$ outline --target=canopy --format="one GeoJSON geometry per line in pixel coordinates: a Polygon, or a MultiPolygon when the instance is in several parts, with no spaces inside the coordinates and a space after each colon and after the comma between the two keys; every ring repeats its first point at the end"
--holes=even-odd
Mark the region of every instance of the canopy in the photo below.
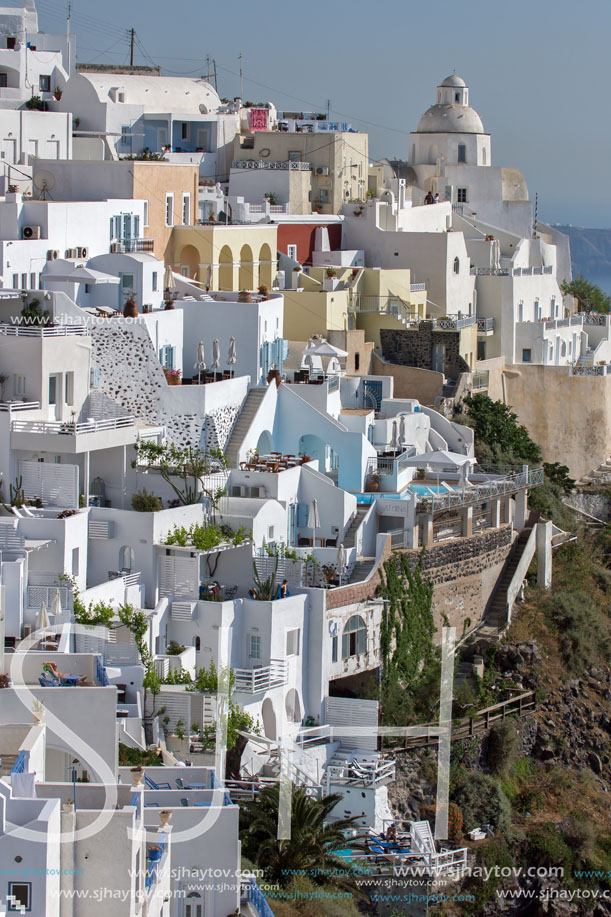
{"type": "Polygon", "coordinates": [[[205,357],[205,346],[203,341],[199,341],[196,362],[194,365],[194,369],[198,370],[200,372],[206,370],[205,357]]]}
{"type": "Polygon", "coordinates": [[[164,276],[164,289],[172,289],[175,285],[173,274],[173,272],[170,266],[167,266],[164,276]]]}
{"type": "Polygon", "coordinates": [[[347,357],[349,353],[325,341],[323,342],[311,348],[307,348],[304,354],[315,355],[322,357],[347,357]]]}
{"type": "Polygon", "coordinates": [[[316,529],[320,527],[320,518],[318,508],[318,502],[315,497],[311,502],[308,515],[308,528],[316,529]]]}
{"type": "Polygon", "coordinates": [[[61,600],[59,590],[60,589],[56,589],[53,595],[51,606],[51,613],[55,615],[62,615],[61,600]]]}
{"type": "Polygon", "coordinates": [[[409,458],[405,460],[404,464],[408,466],[414,466],[419,467],[428,466],[436,468],[448,468],[452,467],[457,469],[466,463],[472,465],[476,463],[476,459],[466,455],[444,450],[438,450],[420,454],[409,458]]]}
{"type": "Polygon", "coordinates": [[[212,360],[211,369],[218,369],[220,362],[220,345],[219,340],[215,338],[213,342],[212,360]]]}
{"type": "Polygon", "coordinates": [[[47,611],[46,604],[43,600],[41,603],[37,618],[36,627],[37,630],[43,629],[49,627],[50,623],[49,617],[47,611]]]}
{"type": "Polygon", "coordinates": [[[91,268],[82,266],[74,268],[68,274],[60,274],[50,273],[44,275],[45,282],[50,281],[54,281],[76,283],[99,284],[120,284],[120,279],[118,276],[95,270],[91,268]]]}
{"type": "Polygon", "coordinates": [[[397,421],[393,419],[392,426],[392,433],[390,445],[390,450],[397,451],[399,447],[399,443],[397,431],[397,421]]]}
{"type": "Polygon", "coordinates": [[[236,345],[235,338],[231,335],[229,343],[229,347],[227,359],[227,365],[233,365],[237,362],[237,358],[236,345]]]}

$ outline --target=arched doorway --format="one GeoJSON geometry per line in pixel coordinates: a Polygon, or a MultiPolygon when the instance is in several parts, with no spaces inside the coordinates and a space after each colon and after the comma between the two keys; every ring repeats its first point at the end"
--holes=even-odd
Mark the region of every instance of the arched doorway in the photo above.
{"type": "Polygon", "coordinates": [[[234,279],[233,281],[234,271],[233,254],[231,248],[225,244],[221,250],[219,256],[219,278],[218,282],[219,290],[226,291],[234,290],[234,279]]]}
{"type": "Polygon", "coordinates": [[[265,244],[261,246],[259,254],[259,283],[267,286],[271,290],[272,282],[272,253],[269,245],[265,244]]]}
{"type": "Polygon", "coordinates": [[[262,708],[262,715],[264,734],[268,739],[276,740],[276,718],[272,702],[269,698],[266,698],[263,703],[262,708]]]}
{"type": "Polygon", "coordinates": [[[243,245],[240,252],[239,281],[239,290],[253,290],[255,285],[253,255],[250,245],[243,245]]]}
{"type": "Polygon", "coordinates": [[[301,709],[298,692],[293,688],[287,692],[285,700],[285,708],[288,721],[294,723],[300,723],[302,718],[301,709]]]}
{"type": "Polygon", "coordinates": [[[180,268],[182,275],[195,280],[199,280],[199,273],[200,255],[197,249],[192,245],[186,245],[182,250],[180,254],[180,268]]]}
{"type": "Polygon", "coordinates": [[[268,455],[272,451],[273,447],[273,443],[271,435],[268,431],[263,431],[260,435],[257,444],[257,450],[260,455],[268,455]]]}

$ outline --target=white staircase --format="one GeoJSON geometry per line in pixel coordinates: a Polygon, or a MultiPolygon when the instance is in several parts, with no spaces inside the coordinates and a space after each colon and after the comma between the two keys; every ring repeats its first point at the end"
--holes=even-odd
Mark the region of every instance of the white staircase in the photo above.
{"type": "Polygon", "coordinates": [[[611,456],[610,456],[595,468],[582,477],[577,483],[577,487],[584,486],[590,484],[601,484],[611,480],[611,456]]]}
{"type": "Polygon", "coordinates": [[[238,467],[238,458],[239,450],[251,426],[255,416],[266,393],[267,389],[262,387],[257,387],[250,390],[232,432],[225,449],[225,454],[228,461],[228,468],[234,468],[238,467]]]}

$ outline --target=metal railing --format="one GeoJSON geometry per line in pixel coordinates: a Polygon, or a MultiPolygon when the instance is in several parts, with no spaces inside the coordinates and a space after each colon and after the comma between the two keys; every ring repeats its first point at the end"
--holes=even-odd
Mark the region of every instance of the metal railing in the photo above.
{"type": "Polygon", "coordinates": [[[377,473],[387,475],[394,474],[395,466],[399,469],[405,467],[407,460],[412,458],[416,454],[416,450],[414,446],[410,447],[397,456],[387,456],[379,455],[368,459],[366,470],[366,475],[377,473]]]}
{"type": "Polygon", "coordinates": [[[356,760],[347,765],[337,765],[329,764],[325,771],[328,782],[348,784],[356,784],[368,786],[375,786],[395,779],[395,760],[390,760],[381,759],[374,762],[356,760]]]}
{"type": "Polygon", "coordinates": [[[327,379],[328,387],[328,394],[339,390],[340,386],[340,380],[338,375],[329,375],[327,379]]]}
{"type": "Polygon", "coordinates": [[[435,327],[442,330],[458,330],[477,323],[477,315],[463,315],[459,313],[455,315],[446,315],[435,319],[434,322],[435,327]]]}
{"type": "Polygon", "coordinates": [[[0,335],[9,336],[42,337],[52,337],[78,335],[86,335],[91,333],[84,324],[64,325],[44,325],[28,324],[24,323],[17,323],[13,324],[3,323],[0,324],[0,335]]]}
{"type": "Polygon", "coordinates": [[[489,385],[489,370],[480,372],[474,373],[472,379],[472,386],[474,391],[483,389],[487,389],[489,385]]]}
{"type": "Polygon", "coordinates": [[[426,290],[426,284],[424,283],[411,283],[410,286],[410,291],[413,292],[421,292],[426,290]]]}
{"type": "Polygon", "coordinates": [[[10,771],[10,775],[21,773],[24,773],[28,762],[29,754],[26,750],[22,749],[19,753],[10,771]]]}
{"type": "Polygon", "coordinates": [[[121,245],[121,252],[136,253],[152,253],[154,250],[154,239],[138,238],[126,238],[112,244],[117,245],[121,245]]]}
{"type": "Polygon", "coordinates": [[[271,659],[270,665],[251,669],[239,668],[234,670],[235,676],[235,691],[253,694],[260,693],[274,687],[286,684],[287,680],[287,664],[285,660],[271,659]]]}
{"type": "Polygon", "coordinates": [[[477,326],[478,332],[486,332],[494,330],[494,325],[495,321],[493,317],[477,317],[477,326]]]}
{"type": "Polygon", "coordinates": [[[309,162],[293,161],[243,160],[234,160],[232,163],[232,168],[241,169],[285,170],[298,171],[311,171],[311,165],[309,162]]]}
{"type": "MultiPolygon", "coordinates": [[[[399,318],[408,321],[418,321],[419,317],[401,297],[393,295],[380,296],[371,294],[356,294],[349,308],[351,312],[358,313],[368,313],[393,315],[399,318]]],[[[425,284],[415,286],[425,288],[425,284]]]]}
{"type": "Polygon", "coordinates": [[[6,412],[10,413],[31,410],[39,410],[41,406],[39,401],[34,401],[32,402],[0,402],[0,412],[6,412]]]}
{"type": "Polygon", "coordinates": [[[510,495],[529,488],[540,486],[544,483],[544,473],[543,468],[534,468],[484,483],[472,485],[459,490],[446,493],[427,496],[417,495],[417,511],[421,513],[433,514],[447,511],[454,508],[472,505],[501,496],[510,495]]]}
{"type": "Polygon", "coordinates": [[[583,312],[578,314],[583,317],[584,324],[597,325],[603,326],[611,324],[611,315],[597,312],[583,312]]]}
{"type": "Polygon", "coordinates": [[[263,894],[259,888],[254,877],[241,878],[241,883],[240,896],[242,901],[248,902],[259,917],[274,917],[273,912],[263,894]]]}
{"type": "Polygon", "coordinates": [[[569,376],[602,376],[611,375],[611,364],[595,365],[590,366],[588,365],[575,364],[570,366],[569,371],[569,376]]]}
{"type": "Polygon", "coordinates": [[[125,416],[100,420],[90,420],[82,422],[70,421],[61,422],[37,421],[11,421],[11,432],[20,432],[41,434],[57,434],[78,435],[131,427],[135,426],[136,421],[134,415],[125,416]]]}

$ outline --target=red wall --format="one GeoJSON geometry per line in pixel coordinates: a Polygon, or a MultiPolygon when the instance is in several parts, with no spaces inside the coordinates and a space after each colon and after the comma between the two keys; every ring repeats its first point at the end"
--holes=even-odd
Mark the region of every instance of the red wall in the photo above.
{"type": "Polygon", "coordinates": [[[310,265],[315,242],[315,234],[317,226],[326,226],[328,233],[331,251],[341,249],[342,223],[329,224],[323,223],[318,224],[278,223],[277,244],[279,252],[287,253],[287,244],[297,244],[297,259],[301,265],[310,265]]]}

